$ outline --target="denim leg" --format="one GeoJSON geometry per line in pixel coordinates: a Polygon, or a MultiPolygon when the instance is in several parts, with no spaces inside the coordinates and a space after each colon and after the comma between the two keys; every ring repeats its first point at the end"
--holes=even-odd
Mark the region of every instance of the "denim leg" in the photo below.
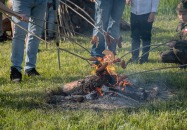
{"type": "Polygon", "coordinates": [[[104,55],[102,53],[105,49],[105,40],[103,34],[100,32],[104,32],[102,30],[103,28],[106,32],[107,31],[109,19],[110,18],[110,14],[112,6],[112,0],[96,0],[97,4],[95,4],[95,25],[97,29],[94,29],[93,34],[93,36],[97,36],[98,40],[98,46],[96,46],[96,44],[93,45],[91,51],[91,56],[99,56],[103,57],[104,55]],[[99,29],[100,31],[96,30],[99,29]]]}
{"type": "MultiPolygon", "coordinates": [[[[123,11],[125,7],[125,1],[123,0],[112,0],[113,3],[111,4],[113,5],[111,11],[111,15],[108,28],[107,31],[113,38],[118,39],[120,36],[120,25],[121,19],[123,12],[123,11]]],[[[109,50],[111,50],[115,55],[116,53],[116,44],[118,43],[111,43],[110,48],[109,46],[109,50]]]]}
{"type": "MultiPolygon", "coordinates": [[[[48,29],[48,36],[49,38],[53,38],[54,36],[55,26],[55,22],[54,24],[55,20],[55,16],[54,13],[53,6],[51,6],[47,9],[48,13],[48,25],[47,23],[48,29]]],[[[56,7],[58,8],[59,3],[58,0],[56,0],[56,7]]],[[[54,2],[52,0],[48,0],[49,4],[50,3],[54,2]]]]}
{"type": "MultiPolygon", "coordinates": [[[[21,65],[23,60],[24,53],[24,49],[25,39],[27,32],[22,29],[19,27],[15,25],[14,30],[14,36],[12,42],[12,52],[11,57],[12,67],[14,67],[20,71],[22,69],[21,65]]],[[[31,1],[27,1],[13,0],[13,11],[17,12],[21,14],[27,14],[25,15],[30,16],[30,7],[31,1]]],[[[21,21],[18,19],[14,17],[13,16],[13,21],[19,25],[26,29],[28,29],[28,23],[26,22],[21,21]]]]}
{"type": "MultiPolygon", "coordinates": [[[[46,1],[44,0],[40,0],[36,2],[35,1],[35,6],[32,8],[31,13],[31,15],[35,18],[31,18],[31,20],[34,24],[29,23],[28,28],[28,30],[38,36],[41,36],[43,28],[40,27],[43,27],[44,22],[40,20],[37,19],[44,19],[44,16],[46,8],[46,1]]],[[[24,67],[25,71],[29,71],[31,69],[36,67],[36,63],[38,48],[40,40],[34,36],[35,35],[29,33],[28,35],[28,39],[26,49],[26,50],[25,69],[24,67]]]]}
{"type": "Polygon", "coordinates": [[[149,14],[144,14],[146,15],[142,15],[141,22],[142,22],[141,27],[141,32],[142,44],[144,48],[142,50],[142,55],[141,60],[144,61],[148,61],[150,47],[151,41],[151,36],[152,24],[154,23],[150,22],[147,22],[147,20],[149,16],[149,14]],[[146,46],[148,47],[145,47],[146,46]]]}
{"type": "Polygon", "coordinates": [[[139,16],[131,13],[130,24],[131,22],[131,40],[132,44],[131,42],[132,46],[132,58],[137,59],[139,55],[140,41],[140,29],[139,16]]]}
{"type": "Polygon", "coordinates": [[[50,38],[54,37],[55,26],[54,21],[55,23],[54,11],[50,9],[48,11],[48,37],[50,38]]]}

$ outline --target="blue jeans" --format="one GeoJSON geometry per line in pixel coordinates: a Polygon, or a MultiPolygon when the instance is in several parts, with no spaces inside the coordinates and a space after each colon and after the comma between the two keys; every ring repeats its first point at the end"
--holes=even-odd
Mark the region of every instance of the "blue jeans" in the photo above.
{"type": "MultiPolygon", "coordinates": [[[[47,33],[48,31],[48,36],[49,38],[53,38],[54,36],[55,30],[56,32],[55,27],[55,19],[56,19],[54,14],[53,5],[53,0],[48,0],[47,16],[47,20],[48,22],[47,25],[48,29],[47,33]]],[[[60,1],[56,0],[56,9],[58,9],[59,2],[60,1]]]]}
{"type": "MultiPolygon", "coordinates": [[[[92,47],[91,52],[91,56],[98,56],[102,57],[104,56],[102,53],[107,47],[107,45],[105,41],[105,37],[103,35],[103,30],[109,33],[112,37],[116,39],[119,38],[120,32],[120,23],[124,8],[125,8],[125,0],[96,0],[95,9],[96,13],[95,14],[95,25],[97,29],[94,28],[93,32],[93,36],[97,36],[98,40],[98,47],[95,43],[92,47]],[[101,31],[98,31],[99,30],[101,31]]],[[[115,54],[116,54],[116,43],[111,43],[111,44],[108,48],[110,50],[115,54]]]]}
{"type": "MultiPolygon", "coordinates": [[[[13,11],[17,12],[18,13],[28,15],[26,16],[30,17],[30,21],[34,23],[35,24],[33,24],[26,22],[21,21],[18,19],[14,17],[13,16],[13,21],[24,28],[33,33],[37,35],[37,36],[41,36],[43,24],[44,22],[43,23],[45,13],[46,5],[46,0],[13,0],[13,11]]],[[[14,67],[20,71],[22,69],[21,65],[23,60],[24,54],[24,48],[25,40],[27,33],[26,31],[15,25],[14,31],[14,35],[12,43],[12,55],[11,57],[12,67],[14,67]]],[[[31,69],[36,67],[36,63],[38,48],[40,40],[37,38],[32,34],[28,33],[27,41],[26,46],[26,55],[24,71],[28,71],[31,69]]]]}

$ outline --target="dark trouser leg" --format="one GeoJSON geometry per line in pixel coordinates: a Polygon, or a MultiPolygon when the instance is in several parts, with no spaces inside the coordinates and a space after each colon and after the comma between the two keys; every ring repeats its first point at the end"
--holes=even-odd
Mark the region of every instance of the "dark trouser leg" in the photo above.
{"type": "Polygon", "coordinates": [[[138,60],[139,53],[140,43],[140,31],[139,18],[137,17],[140,17],[132,13],[131,14],[131,19],[130,17],[131,27],[131,31],[132,45],[132,59],[137,60],[138,60]]]}
{"type": "Polygon", "coordinates": [[[150,48],[150,41],[143,41],[142,55],[140,61],[140,63],[143,63],[148,61],[149,54],[150,48]]]}
{"type": "Polygon", "coordinates": [[[141,40],[133,39],[132,40],[132,58],[138,60],[139,55],[140,41],[141,40]]]}
{"type": "Polygon", "coordinates": [[[140,58],[140,63],[143,63],[148,61],[149,54],[151,41],[151,34],[152,26],[153,22],[149,22],[147,21],[149,16],[149,14],[144,14],[146,15],[141,15],[141,36],[143,44],[142,53],[141,60],[140,58]]]}

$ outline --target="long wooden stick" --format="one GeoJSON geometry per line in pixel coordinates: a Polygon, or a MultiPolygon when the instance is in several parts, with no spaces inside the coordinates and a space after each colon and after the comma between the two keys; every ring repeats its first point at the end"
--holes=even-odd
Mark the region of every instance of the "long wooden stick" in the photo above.
{"type": "Polygon", "coordinates": [[[178,68],[183,67],[187,67],[187,64],[183,64],[183,65],[176,66],[164,67],[152,69],[143,71],[137,72],[130,74],[126,75],[127,77],[138,74],[141,74],[154,71],[167,69],[178,68]]]}

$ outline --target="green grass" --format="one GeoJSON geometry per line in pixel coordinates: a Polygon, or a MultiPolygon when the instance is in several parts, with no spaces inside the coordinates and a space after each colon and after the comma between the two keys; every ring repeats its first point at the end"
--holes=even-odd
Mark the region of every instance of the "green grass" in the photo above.
{"type": "MultiPolygon", "coordinates": [[[[155,100],[143,106],[136,108],[131,108],[115,110],[84,110],[80,109],[76,110],[67,110],[52,106],[45,102],[45,98],[47,90],[55,89],[67,82],[79,79],[91,74],[92,68],[83,60],[62,51],[60,55],[61,59],[61,70],[58,69],[56,48],[55,43],[49,44],[49,49],[45,49],[45,44],[41,42],[40,47],[42,51],[38,53],[37,68],[41,74],[41,78],[33,78],[23,77],[23,81],[19,84],[11,83],[9,79],[9,75],[11,48],[11,42],[9,41],[3,44],[0,44],[0,129],[7,130],[20,130],[25,129],[44,130],[48,129],[55,130],[103,130],[109,129],[116,130],[166,130],[183,130],[187,129],[187,74],[187,70],[174,69],[170,69],[146,73],[129,77],[135,85],[142,85],[151,83],[164,84],[174,93],[176,94],[176,97],[167,101],[159,101],[155,100]]],[[[170,15],[159,14],[155,23],[154,24],[152,44],[163,43],[171,39],[175,36],[175,30],[178,21],[176,15],[170,15]]],[[[159,61],[159,53],[167,48],[163,46],[157,49],[156,49],[150,53],[150,63],[141,65],[133,64],[129,65],[125,71],[125,72],[118,66],[116,66],[116,71],[120,74],[129,74],[140,71],[156,68],[170,66],[175,66],[175,64],[164,64],[159,61]]],[[[81,48],[70,42],[65,42],[60,44],[61,47],[85,57],[89,57],[89,54],[81,48]]],[[[118,49],[118,57],[130,50],[130,32],[121,32],[126,42],[122,49],[118,49]]],[[[89,44],[89,38],[78,37],[78,39],[82,45],[89,49],[91,48],[91,44],[89,44]]],[[[130,54],[123,59],[130,59],[130,54]]]]}

